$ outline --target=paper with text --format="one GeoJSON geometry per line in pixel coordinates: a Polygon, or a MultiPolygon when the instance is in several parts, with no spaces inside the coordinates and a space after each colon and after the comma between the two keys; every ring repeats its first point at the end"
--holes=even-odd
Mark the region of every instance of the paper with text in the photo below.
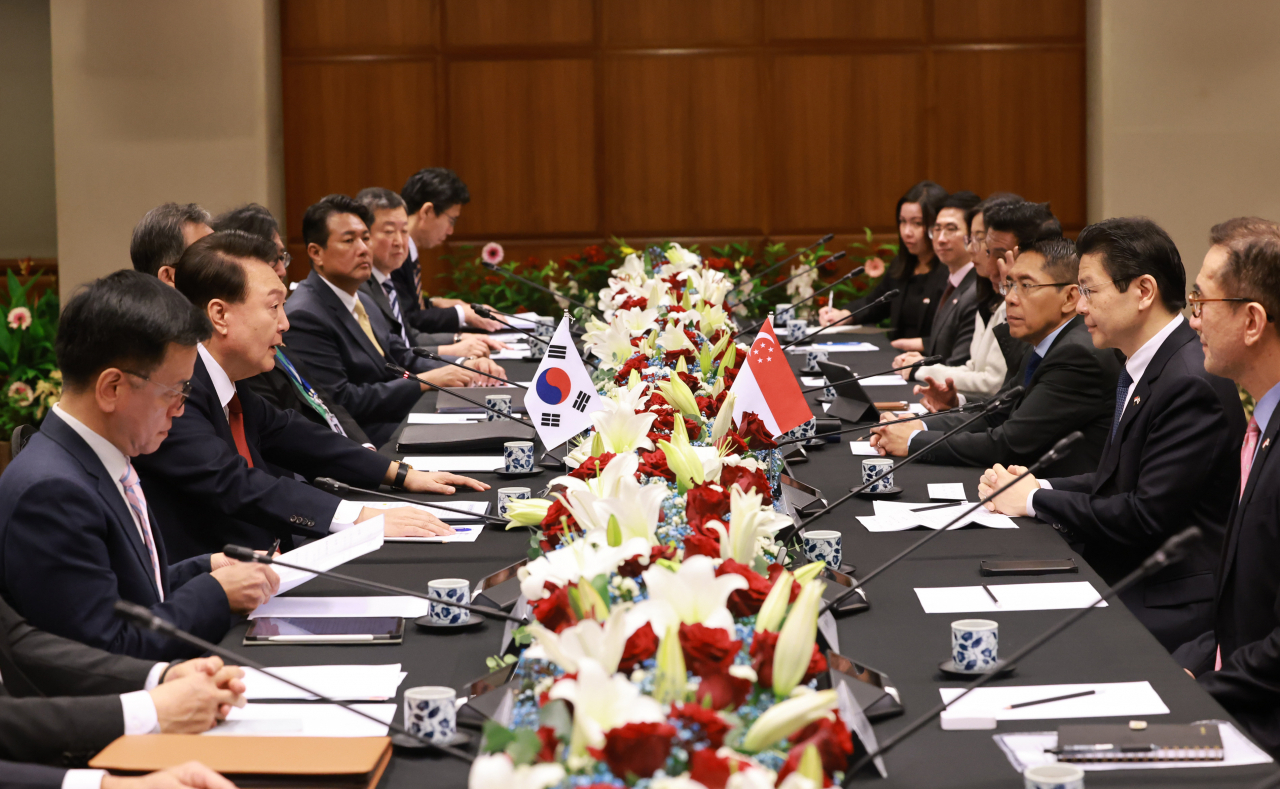
{"type": "MultiPolygon", "coordinates": [[[[283,554],[278,559],[289,563],[324,571],[331,570],[358,557],[374,551],[382,546],[384,539],[384,520],[382,516],[378,516],[283,554]]],[[[280,578],[279,595],[288,592],[316,576],[312,573],[274,565],[274,569],[280,578]]]]}

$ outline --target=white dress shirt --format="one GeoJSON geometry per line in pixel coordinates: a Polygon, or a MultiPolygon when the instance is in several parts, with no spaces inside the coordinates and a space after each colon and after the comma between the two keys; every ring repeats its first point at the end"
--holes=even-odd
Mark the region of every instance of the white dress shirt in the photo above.
{"type": "MultiPolygon", "coordinates": [[[[212,381],[225,417],[229,420],[228,404],[236,394],[235,385],[204,345],[200,343],[197,347],[200,357],[204,363],[212,381]]],[[[330,526],[330,532],[336,532],[351,527],[362,511],[363,504],[342,500],[336,510],[330,526]]],[[[337,291],[346,295],[343,291],[337,291]]]]}
{"type": "MultiPolygon", "coordinates": [[[[414,259],[419,261],[419,266],[421,269],[421,263],[416,245],[411,236],[408,239],[409,258],[414,259]]],[[[454,309],[457,311],[460,328],[466,325],[466,314],[462,304],[454,305],[454,309]]]]}

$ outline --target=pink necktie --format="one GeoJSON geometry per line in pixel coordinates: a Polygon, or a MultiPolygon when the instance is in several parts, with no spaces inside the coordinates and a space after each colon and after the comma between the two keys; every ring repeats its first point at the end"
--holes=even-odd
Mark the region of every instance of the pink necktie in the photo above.
{"type": "MultiPolygon", "coordinates": [[[[1240,465],[1241,472],[1240,483],[1240,495],[1242,498],[1246,488],[1254,459],[1257,446],[1260,435],[1260,427],[1252,416],[1249,421],[1241,452],[1240,465]]],[[[1219,644],[1215,659],[1215,671],[1221,670],[1222,662],[1221,648],[1219,644]]]]}
{"type": "Polygon", "coordinates": [[[164,593],[157,553],[147,513],[146,501],[141,487],[139,476],[129,462],[120,480],[125,492],[125,497],[138,525],[150,557],[160,601],[164,602],[164,593]]]}

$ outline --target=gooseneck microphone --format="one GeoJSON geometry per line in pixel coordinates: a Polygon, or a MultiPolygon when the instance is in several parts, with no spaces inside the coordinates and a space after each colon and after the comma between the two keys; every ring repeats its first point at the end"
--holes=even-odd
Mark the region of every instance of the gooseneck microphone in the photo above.
{"type": "Polygon", "coordinates": [[[1153,554],[1137,568],[1108,590],[1089,606],[1072,613],[1040,635],[1033,639],[1007,659],[965,686],[961,693],[949,702],[942,702],[913,722],[886,740],[876,751],[865,754],[846,774],[842,787],[850,787],[858,771],[875,759],[891,750],[972,691],[985,685],[1006,669],[1015,667],[1017,663],[1095,609],[1098,605],[1115,597],[1150,575],[1182,558],[1186,550],[1202,538],[1202,532],[1198,527],[1192,526],[1172,536],[1153,554]]]}
{"type": "Polygon", "coordinates": [[[898,295],[900,291],[896,288],[885,293],[871,302],[850,312],[850,314],[819,329],[796,338],[792,338],[789,342],[780,346],[782,350],[786,350],[823,332],[849,321],[856,316],[898,295]]]}
{"type": "MultiPolygon", "coordinates": [[[[834,262],[842,259],[847,256],[847,252],[843,251],[834,254],[823,260],[815,261],[796,273],[789,277],[751,294],[751,298],[755,298],[779,287],[785,285],[798,278],[807,274],[814,269],[825,264],[834,262]]],[[[728,306],[727,311],[731,311],[742,303],[742,299],[728,306]]]]}
{"type": "MultiPolygon", "coordinates": [[[[512,413],[507,414],[485,404],[459,394],[454,391],[448,391],[450,395],[498,416],[503,419],[507,419],[534,429],[533,423],[512,413]]],[[[428,381],[422,380],[406,369],[392,362],[387,362],[385,366],[405,379],[412,380],[441,392],[453,388],[443,387],[428,381]]]]}
{"type": "Polygon", "coordinates": [[[493,272],[518,281],[530,287],[548,294],[559,300],[578,306],[591,313],[603,319],[603,314],[597,309],[589,306],[582,302],[569,297],[563,294],[559,294],[548,288],[507,270],[494,263],[482,262],[482,266],[493,272]]]}
{"type": "Polygon", "coordinates": [[[490,373],[483,373],[481,372],[444,358],[438,354],[429,350],[429,348],[420,346],[410,347],[410,351],[420,358],[425,358],[443,363],[447,365],[455,366],[494,380],[502,382],[511,386],[527,390],[528,386],[507,379],[490,373]]]}
{"type": "Polygon", "coordinates": [[[354,491],[387,499],[469,516],[475,519],[483,520],[488,523],[505,525],[508,521],[502,518],[490,515],[433,503],[424,502],[372,489],[365,489],[349,485],[332,478],[318,477],[313,480],[311,484],[318,489],[337,495],[342,496],[354,491]]]}
{"type": "Polygon", "coordinates": [[[1059,441],[1031,466],[1004,485],[982,498],[942,527],[933,531],[888,560],[862,578],[856,579],[850,590],[828,604],[823,610],[827,610],[837,605],[854,592],[858,586],[866,583],[929,542],[958,523],[985,504],[991,501],[1026,477],[1035,473],[1048,464],[1060,459],[1069,453],[1071,445],[1084,437],[1081,431],[1075,431],[1059,441]]]}
{"type": "Polygon", "coordinates": [[[795,252],[791,255],[771,265],[762,271],[754,273],[740,281],[738,288],[740,289],[748,283],[757,279],[786,264],[795,259],[805,252],[812,250],[833,240],[836,235],[833,233],[828,233],[812,244],[795,252]]]}
{"type": "MultiPolygon", "coordinates": [[[[799,300],[791,303],[789,308],[793,310],[812,300],[848,280],[858,275],[864,271],[864,267],[858,267],[830,284],[799,300]]],[[[746,334],[750,334],[757,331],[764,323],[767,318],[758,322],[749,327],[740,330],[734,333],[733,338],[746,334]]]]}
{"type": "Polygon", "coordinates": [[[122,618],[133,620],[151,630],[192,645],[220,657],[230,665],[239,665],[254,669],[271,678],[316,697],[327,703],[344,707],[356,714],[379,725],[386,725],[389,729],[456,758],[469,762],[474,761],[474,757],[454,747],[434,742],[424,736],[415,734],[395,722],[386,722],[358,708],[356,702],[334,699],[317,692],[301,684],[276,673],[266,666],[185,631],[152,613],[149,609],[125,600],[117,600],[114,604],[115,613],[122,618]]]}
{"type": "Polygon", "coordinates": [[[874,428],[926,419],[946,414],[966,412],[972,411],[985,404],[977,402],[970,402],[947,410],[922,414],[913,414],[909,417],[877,423],[869,427],[866,423],[835,431],[824,433],[818,433],[812,436],[788,439],[776,442],[779,447],[796,443],[855,432],[868,431],[874,428]]]}
{"type": "Polygon", "coordinates": [[[503,325],[532,339],[537,340],[541,339],[526,329],[516,326],[498,317],[496,312],[485,306],[480,304],[470,304],[472,310],[480,317],[493,320],[503,325]]]}
{"type": "MultiPolygon", "coordinates": [[[[503,312],[488,305],[483,305],[486,310],[494,315],[500,315],[504,317],[519,320],[526,320],[517,315],[503,312]]],[[[573,335],[582,335],[587,330],[580,328],[571,326],[570,330],[573,335]]],[[[471,304],[474,312],[476,304],[471,304]]]]}
{"type": "MultiPolygon", "coordinates": [[[[919,366],[928,365],[941,361],[944,357],[940,355],[933,355],[935,356],[926,357],[907,365],[900,366],[877,372],[865,375],[854,374],[851,379],[844,380],[861,380],[877,376],[890,374],[919,366]]],[[[827,387],[840,384],[842,381],[835,382],[826,384],[801,390],[801,394],[805,394],[823,390],[827,387]]]]}
{"type": "Polygon", "coordinates": [[[362,579],[335,572],[311,568],[283,561],[246,547],[229,544],[224,546],[223,553],[228,557],[245,562],[274,565],[309,573],[365,588],[442,603],[446,603],[449,607],[454,607],[522,624],[527,623],[525,619],[502,611],[472,604],[441,600],[420,592],[362,579]]]}

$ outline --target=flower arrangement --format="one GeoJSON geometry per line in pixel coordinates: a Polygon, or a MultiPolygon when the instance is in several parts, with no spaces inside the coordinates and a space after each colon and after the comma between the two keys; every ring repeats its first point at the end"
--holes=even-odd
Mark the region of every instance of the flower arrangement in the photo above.
{"type": "Polygon", "coordinates": [[[817,687],[827,663],[817,642],[817,623],[824,585],[821,562],[786,569],[775,535],[792,521],[779,512],[780,450],[759,416],[743,411],[735,420],[733,381],[748,349],[735,343],[727,307],[734,289],[726,270],[675,243],[628,253],[595,296],[609,321],[591,320],[584,341],[599,363],[596,379],[607,399],[606,407],[592,416],[593,427],[567,457],[571,472],[552,481],[548,498],[510,502],[508,527],[531,529],[531,559],[518,573],[534,619],[520,635],[530,641],[513,671],[519,686],[510,727],[490,722],[470,778],[470,789],[650,786],[654,789],[817,789],[841,778],[855,745],[837,710],[837,692],[817,687]]]}
{"type": "Polygon", "coordinates": [[[29,304],[28,293],[40,275],[32,276],[24,286],[10,270],[7,274],[7,283],[10,300],[4,322],[0,324],[0,386],[3,394],[0,398],[0,432],[5,438],[20,424],[38,425],[49,408],[59,399],[61,392],[61,375],[57,368],[54,341],[58,319],[58,300],[54,289],[47,290],[34,304],[29,304]]]}

